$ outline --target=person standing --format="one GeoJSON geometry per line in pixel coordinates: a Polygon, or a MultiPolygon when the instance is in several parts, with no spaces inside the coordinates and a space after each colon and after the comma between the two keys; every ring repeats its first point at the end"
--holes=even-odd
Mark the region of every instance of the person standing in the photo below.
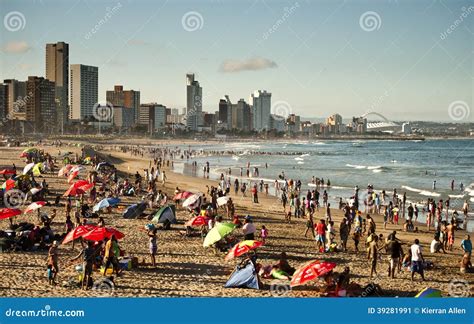
{"type": "Polygon", "coordinates": [[[316,226],[316,236],[318,251],[321,251],[321,247],[322,248],[324,252],[324,248],[326,243],[326,234],[327,228],[324,219],[320,219],[320,221],[316,226]]]}
{"type": "Polygon", "coordinates": [[[256,227],[253,223],[251,217],[247,215],[245,218],[243,228],[242,226],[242,230],[244,235],[244,240],[254,240],[255,237],[256,227]]]}
{"type": "Polygon", "coordinates": [[[411,279],[413,282],[415,273],[419,273],[422,279],[422,281],[425,281],[424,275],[423,266],[424,259],[422,254],[422,250],[418,239],[415,239],[414,243],[410,248],[412,257],[411,258],[411,279]]]}
{"type": "Polygon", "coordinates": [[[370,242],[368,250],[368,260],[370,261],[371,265],[370,275],[370,279],[372,279],[373,275],[373,274],[377,275],[376,266],[377,266],[378,252],[378,245],[377,247],[378,236],[374,235],[373,240],[370,242]]]}
{"type": "Polygon", "coordinates": [[[347,252],[347,241],[349,236],[350,230],[350,226],[348,221],[347,218],[343,218],[340,224],[339,232],[341,241],[341,246],[343,251],[346,252],[347,252]]]}
{"type": "Polygon", "coordinates": [[[152,264],[153,267],[157,266],[156,265],[156,261],[155,257],[157,252],[157,230],[155,227],[153,230],[148,233],[149,239],[149,248],[152,264]]]}
{"type": "Polygon", "coordinates": [[[385,247],[386,251],[389,256],[389,262],[388,275],[391,279],[395,278],[395,270],[397,269],[400,259],[403,255],[403,253],[402,248],[400,243],[396,238],[394,234],[393,233],[389,235],[389,240],[386,245],[385,247]]]}
{"type": "Polygon", "coordinates": [[[57,284],[56,279],[57,275],[59,271],[58,262],[58,242],[54,240],[48,252],[48,258],[47,262],[48,266],[51,266],[53,271],[52,279],[52,283],[56,285],[57,284]]]}
{"type": "Polygon", "coordinates": [[[70,260],[70,262],[72,262],[78,259],[82,256],[83,258],[83,263],[82,265],[83,271],[82,284],[81,282],[82,289],[87,289],[88,287],[89,279],[91,278],[92,274],[93,266],[96,254],[96,251],[93,245],[93,241],[87,241],[87,246],[81,250],[80,254],[70,260]]]}
{"type": "Polygon", "coordinates": [[[313,217],[313,213],[311,211],[308,215],[308,218],[306,224],[306,229],[304,235],[306,239],[308,231],[311,233],[313,238],[315,238],[314,225],[313,217]]]}

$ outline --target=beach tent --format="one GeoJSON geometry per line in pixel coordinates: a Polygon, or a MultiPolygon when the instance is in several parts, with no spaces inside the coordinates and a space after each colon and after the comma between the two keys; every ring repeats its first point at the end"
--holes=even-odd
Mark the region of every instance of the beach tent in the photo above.
{"type": "Polygon", "coordinates": [[[232,223],[227,222],[225,223],[216,223],[214,227],[209,231],[204,240],[203,245],[204,247],[208,247],[217,242],[232,232],[236,226],[236,225],[232,223]]]}
{"type": "Polygon", "coordinates": [[[177,223],[176,219],[175,206],[173,205],[168,205],[163,207],[157,212],[152,220],[153,221],[159,223],[165,223],[167,219],[170,223],[175,224],[177,223]]]}
{"type": "Polygon", "coordinates": [[[230,276],[224,287],[227,288],[246,288],[259,289],[259,282],[257,273],[254,265],[252,262],[248,262],[244,267],[237,266],[234,271],[230,276]]]}
{"type": "Polygon", "coordinates": [[[102,200],[97,204],[93,207],[93,212],[96,212],[104,208],[116,206],[121,201],[119,198],[113,197],[109,197],[111,198],[106,198],[102,200]]]}
{"type": "Polygon", "coordinates": [[[135,218],[139,216],[144,212],[147,207],[147,203],[143,202],[141,202],[137,204],[134,204],[128,207],[123,214],[123,217],[128,219],[133,218],[135,218]]]}
{"type": "Polygon", "coordinates": [[[440,290],[427,287],[420,291],[415,297],[416,298],[437,297],[443,297],[441,296],[441,292],[440,290]]]}

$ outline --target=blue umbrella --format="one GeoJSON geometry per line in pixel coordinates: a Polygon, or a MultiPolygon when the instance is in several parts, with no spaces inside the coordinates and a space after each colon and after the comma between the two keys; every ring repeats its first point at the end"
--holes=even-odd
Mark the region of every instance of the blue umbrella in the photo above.
{"type": "Polygon", "coordinates": [[[143,202],[140,203],[131,205],[127,208],[123,214],[123,217],[126,218],[135,218],[143,213],[147,207],[147,203],[143,202]]]}
{"type": "Polygon", "coordinates": [[[120,199],[115,197],[110,197],[112,198],[106,198],[102,200],[97,204],[93,207],[93,212],[96,212],[104,208],[115,206],[121,201],[120,199]]]}

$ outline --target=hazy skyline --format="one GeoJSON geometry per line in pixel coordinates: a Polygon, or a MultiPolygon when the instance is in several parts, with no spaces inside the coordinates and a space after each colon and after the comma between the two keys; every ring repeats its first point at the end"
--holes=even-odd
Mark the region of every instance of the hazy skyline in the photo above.
{"type": "Polygon", "coordinates": [[[272,92],[272,103],[286,101],[292,112],[307,117],[323,117],[336,112],[346,117],[362,114],[372,109],[394,120],[426,120],[451,121],[449,110],[451,103],[460,101],[467,104],[467,114],[459,122],[474,121],[473,102],[473,55],[474,9],[470,1],[318,1],[241,1],[237,3],[226,1],[94,1],[2,0],[0,7],[2,13],[0,74],[2,79],[15,78],[23,81],[30,75],[45,76],[45,44],[63,41],[69,43],[69,63],[99,66],[99,100],[105,101],[105,93],[119,83],[126,89],[141,90],[141,103],[156,101],[174,109],[186,106],[186,73],[193,72],[203,88],[203,110],[213,112],[218,109],[218,101],[227,93],[235,103],[241,98],[248,100],[250,93],[260,88],[272,92]],[[10,12],[19,12],[24,18],[19,28],[6,22],[10,12]]]}

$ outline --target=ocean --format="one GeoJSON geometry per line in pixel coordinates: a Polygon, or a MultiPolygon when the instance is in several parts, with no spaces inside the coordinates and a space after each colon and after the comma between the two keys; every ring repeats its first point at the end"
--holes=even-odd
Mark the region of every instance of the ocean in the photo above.
{"type": "MultiPolygon", "coordinates": [[[[352,196],[356,185],[360,188],[361,205],[366,192],[367,185],[371,184],[377,192],[384,190],[391,197],[394,187],[401,196],[406,191],[408,201],[419,204],[420,212],[422,202],[429,198],[446,200],[450,196],[451,209],[460,209],[465,199],[469,200],[470,206],[474,205],[474,139],[432,139],[423,141],[362,140],[314,140],[243,142],[234,142],[191,145],[191,149],[198,151],[189,161],[175,161],[175,170],[189,175],[202,176],[202,167],[208,161],[211,169],[211,178],[217,178],[231,168],[232,178],[237,177],[250,182],[262,179],[269,183],[269,187],[273,189],[273,183],[283,171],[287,179],[302,180],[304,190],[312,188],[311,180],[313,176],[331,181],[331,187],[326,189],[335,208],[340,197],[347,199],[352,196]],[[247,163],[250,163],[250,172],[256,166],[259,171],[259,177],[246,177],[247,163]],[[195,160],[198,164],[197,172],[193,172],[189,164],[195,160]],[[225,151],[227,154],[209,154],[210,151],[225,151]],[[454,180],[454,190],[451,190],[451,180],[454,180]],[[240,168],[243,168],[243,177],[240,177],[240,168]],[[465,186],[461,191],[460,183],[465,186]],[[436,187],[432,188],[435,180],[436,187]]],[[[474,220],[468,222],[468,231],[474,230],[474,220]]],[[[422,214],[419,220],[424,221],[422,214]]],[[[470,219],[474,215],[470,212],[470,219]]]]}

